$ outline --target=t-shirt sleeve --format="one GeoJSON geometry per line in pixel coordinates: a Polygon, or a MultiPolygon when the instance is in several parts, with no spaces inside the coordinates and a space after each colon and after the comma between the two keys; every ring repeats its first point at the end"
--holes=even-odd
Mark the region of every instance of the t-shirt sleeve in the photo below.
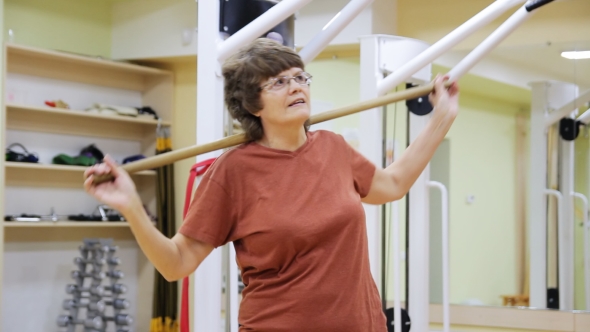
{"type": "Polygon", "coordinates": [[[349,157],[349,162],[351,167],[354,184],[356,190],[362,198],[366,197],[369,193],[376,168],[374,164],[346,142],[342,136],[340,136],[349,157]]]}
{"type": "Polygon", "coordinates": [[[183,223],[179,231],[183,235],[212,245],[218,247],[228,242],[236,220],[231,198],[226,189],[220,184],[206,175],[198,186],[195,194],[183,223]]]}

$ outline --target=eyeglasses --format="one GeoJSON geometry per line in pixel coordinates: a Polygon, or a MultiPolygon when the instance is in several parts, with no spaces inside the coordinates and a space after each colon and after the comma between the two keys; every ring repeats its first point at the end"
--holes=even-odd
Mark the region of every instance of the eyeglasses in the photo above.
{"type": "Polygon", "coordinates": [[[312,76],[306,72],[301,72],[291,77],[287,76],[283,76],[271,78],[268,82],[263,85],[259,87],[259,91],[265,89],[269,91],[277,91],[282,89],[287,86],[290,82],[292,80],[301,85],[310,85],[312,81],[311,80],[312,76]]]}

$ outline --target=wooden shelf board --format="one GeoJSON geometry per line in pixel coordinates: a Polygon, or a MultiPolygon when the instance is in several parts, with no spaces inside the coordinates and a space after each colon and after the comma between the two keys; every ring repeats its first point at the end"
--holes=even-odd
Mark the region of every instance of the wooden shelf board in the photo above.
{"type": "Polygon", "coordinates": [[[36,48],[22,45],[12,44],[6,44],[8,55],[26,55],[41,59],[74,63],[87,66],[101,67],[107,69],[113,69],[141,74],[156,75],[169,75],[167,71],[154,68],[150,68],[143,66],[95,57],[85,56],[50,50],[36,48]]]}
{"type": "MultiPolygon", "coordinates": [[[[45,114],[51,114],[56,116],[75,117],[93,119],[97,119],[118,122],[150,125],[153,126],[157,126],[158,121],[153,119],[142,117],[131,117],[118,115],[102,114],[92,113],[80,110],[74,110],[58,108],[42,107],[29,106],[12,104],[7,104],[6,107],[8,112],[12,111],[31,112],[35,112],[45,114]]],[[[162,120],[161,125],[166,126],[170,126],[170,122],[162,120]]]]}
{"type": "MultiPolygon", "coordinates": [[[[59,171],[72,172],[76,172],[83,173],[86,167],[82,166],[57,165],[39,164],[33,163],[11,162],[5,162],[6,168],[11,169],[19,170],[50,171],[54,171],[61,172],[59,171]]],[[[157,171],[150,170],[135,173],[132,175],[155,176],[157,171]]]]}
{"type": "Polygon", "coordinates": [[[3,221],[4,227],[14,228],[21,227],[33,228],[56,227],[102,227],[124,228],[128,228],[129,224],[126,222],[98,222],[76,221],[59,221],[55,222],[51,221],[29,222],[19,222],[3,221]]]}
{"type": "MultiPolygon", "coordinates": [[[[6,105],[6,125],[7,129],[50,133],[81,136],[99,137],[139,141],[155,141],[155,133],[158,122],[156,120],[143,118],[135,118],[120,116],[111,116],[99,114],[93,114],[80,111],[16,105],[6,105]]],[[[163,121],[161,125],[170,126],[169,122],[163,121]]]]}

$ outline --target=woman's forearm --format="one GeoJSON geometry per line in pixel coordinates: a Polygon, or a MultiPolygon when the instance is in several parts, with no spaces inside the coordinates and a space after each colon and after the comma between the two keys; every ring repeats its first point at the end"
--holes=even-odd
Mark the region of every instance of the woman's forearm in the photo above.
{"type": "Polygon", "coordinates": [[[131,205],[130,208],[122,212],[130,226],[131,230],[135,237],[142,251],[167,281],[175,280],[179,278],[178,271],[181,266],[182,257],[176,244],[170,239],[165,236],[153,225],[142,204],[140,202],[131,205]]]}
{"type": "Polygon", "coordinates": [[[396,161],[386,168],[386,170],[392,178],[396,187],[402,192],[401,196],[405,195],[420,175],[432,158],[437,149],[449,130],[455,117],[449,116],[442,117],[433,117],[419,135],[396,161]]]}

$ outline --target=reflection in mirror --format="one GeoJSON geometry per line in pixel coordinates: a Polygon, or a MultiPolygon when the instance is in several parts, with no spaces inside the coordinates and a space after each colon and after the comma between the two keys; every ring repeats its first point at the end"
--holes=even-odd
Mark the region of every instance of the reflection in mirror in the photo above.
{"type": "MultiPolygon", "coordinates": [[[[460,115],[431,163],[431,179],[446,184],[450,191],[451,303],[456,304],[503,306],[529,306],[531,273],[530,268],[529,227],[527,214],[529,183],[531,87],[523,87],[524,82],[500,82],[483,79],[474,75],[467,75],[459,82],[462,90],[460,115]]],[[[550,43],[543,45],[500,47],[490,55],[490,59],[540,81],[558,81],[577,86],[580,95],[590,88],[590,60],[571,60],[561,57],[562,51],[590,49],[590,42],[578,43],[550,43]]],[[[585,243],[583,217],[589,213],[579,198],[571,199],[575,209],[569,220],[575,219],[570,257],[571,282],[565,284],[571,293],[569,310],[590,310],[586,300],[587,288],[584,268],[590,257],[590,253],[584,257],[585,243]]],[[[559,302],[560,275],[558,211],[556,198],[547,197],[547,222],[546,265],[542,274],[546,284],[543,304],[534,307],[551,307],[565,309],[559,302]]],[[[430,303],[440,303],[442,298],[440,278],[440,200],[438,192],[432,192],[430,199],[430,303]]],[[[590,196],[590,141],[588,129],[584,126],[575,142],[574,191],[590,196]]],[[[547,131],[547,188],[561,190],[564,148],[557,124],[547,131]]],[[[587,102],[578,108],[578,116],[590,107],[587,102]]],[[[445,72],[443,68],[434,67],[433,72],[445,72]]],[[[562,99],[575,99],[575,94],[562,99]]]]}

